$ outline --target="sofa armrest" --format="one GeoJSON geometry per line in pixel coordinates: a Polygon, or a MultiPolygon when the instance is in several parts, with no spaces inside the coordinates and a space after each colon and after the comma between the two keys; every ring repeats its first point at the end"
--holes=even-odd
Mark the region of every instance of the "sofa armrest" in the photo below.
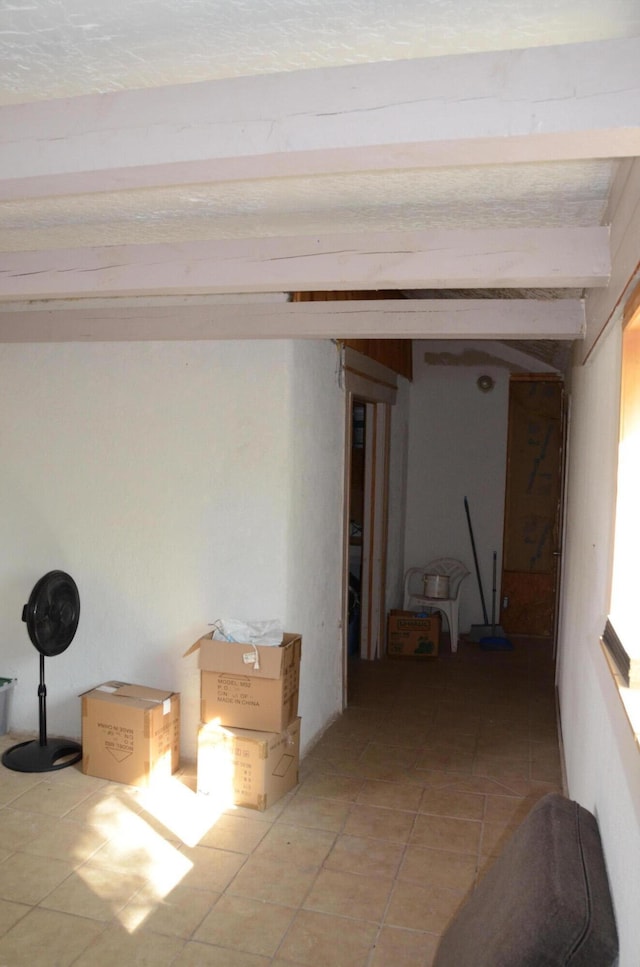
{"type": "Polygon", "coordinates": [[[604,967],[615,967],[618,950],[617,932],[598,827],[594,816],[577,803],[557,794],[549,794],[537,803],[506,845],[503,851],[443,933],[432,967],[604,967]]]}

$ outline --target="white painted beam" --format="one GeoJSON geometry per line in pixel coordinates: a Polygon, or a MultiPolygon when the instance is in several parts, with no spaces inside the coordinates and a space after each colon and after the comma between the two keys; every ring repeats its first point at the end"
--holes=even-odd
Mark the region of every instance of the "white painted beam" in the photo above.
{"type": "Polygon", "coordinates": [[[369,64],[228,79],[157,89],[137,90],[1,107],[0,112],[0,200],[155,186],[336,172],[634,156],[640,153],[640,36],[596,42],[369,64]]]}
{"type": "Polygon", "coordinates": [[[289,338],[313,338],[520,339],[576,340],[584,337],[584,308],[581,300],[444,300],[392,300],[210,305],[192,304],[164,306],[131,300],[123,307],[118,299],[99,307],[78,302],[74,307],[67,304],[41,303],[34,307],[0,309],[0,342],[112,341],[289,338]]]}
{"type": "Polygon", "coordinates": [[[438,230],[419,232],[389,232],[324,236],[205,241],[174,244],[131,245],[2,254],[0,262],[0,300],[6,300],[149,294],[185,294],[319,290],[449,288],[571,288],[606,285],[610,272],[608,228],[574,228],[566,229],[438,230]]]}

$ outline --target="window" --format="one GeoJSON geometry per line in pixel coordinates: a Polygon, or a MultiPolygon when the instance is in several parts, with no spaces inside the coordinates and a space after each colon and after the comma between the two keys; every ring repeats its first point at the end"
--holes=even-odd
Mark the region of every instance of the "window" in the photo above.
{"type": "Polygon", "coordinates": [[[609,623],[604,634],[604,640],[613,654],[627,686],[640,687],[640,359],[640,287],[630,299],[625,310],[622,355],[621,405],[614,550],[609,623]]]}

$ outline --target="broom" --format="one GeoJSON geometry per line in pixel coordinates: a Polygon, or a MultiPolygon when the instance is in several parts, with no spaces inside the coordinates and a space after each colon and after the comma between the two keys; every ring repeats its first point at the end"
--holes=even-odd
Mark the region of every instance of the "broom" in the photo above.
{"type": "MultiPolygon", "coordinates": [[[[483,613],[484,624],[472,624],[469,633],[470,639],[474,642],[478,642],[484,637],[490,635],[495,635],[495,611],[492,619],[492,623],[490,626],[487,612],[479,566],[468,500],[465,495],[464,503],[475,568],[476,575],[483,613]]],[[[496,581],[494,575],[494,610],[495,608],[495,585],[496,581]]],[[[498,629],[501,635],[505,633],[501,629],[498,629]]]]}
{"type": "Polygon", "coordinates": [[[491,635],[480,638],[479,644],[482,650],[513,650],[513,643],[504,635],[504,630],[500,627],[496,628],[495,618],[496,600],[496,586],[497,554],[494,550],[493,555],[493,575],[491,635]]]}

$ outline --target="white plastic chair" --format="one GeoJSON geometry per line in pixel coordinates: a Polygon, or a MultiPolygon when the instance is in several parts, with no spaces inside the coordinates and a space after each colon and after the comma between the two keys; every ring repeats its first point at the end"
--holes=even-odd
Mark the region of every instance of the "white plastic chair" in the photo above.
{"type": "Polygon", "coordinates": [[[458,620],[460,588],[469,571],[462,562],[449,558],[439,558],[423,566],[411,568],[406,572],[404,582],[404,610],[422,611],[428,609],[437,610],[444,614],[447,620],[451,641],[452,652],[457,652],[458,636],[458,620]],[[431,574],[446,575],[449,580],[449,597],[427,597],[424,592],[425,576],[431,574]]]}

